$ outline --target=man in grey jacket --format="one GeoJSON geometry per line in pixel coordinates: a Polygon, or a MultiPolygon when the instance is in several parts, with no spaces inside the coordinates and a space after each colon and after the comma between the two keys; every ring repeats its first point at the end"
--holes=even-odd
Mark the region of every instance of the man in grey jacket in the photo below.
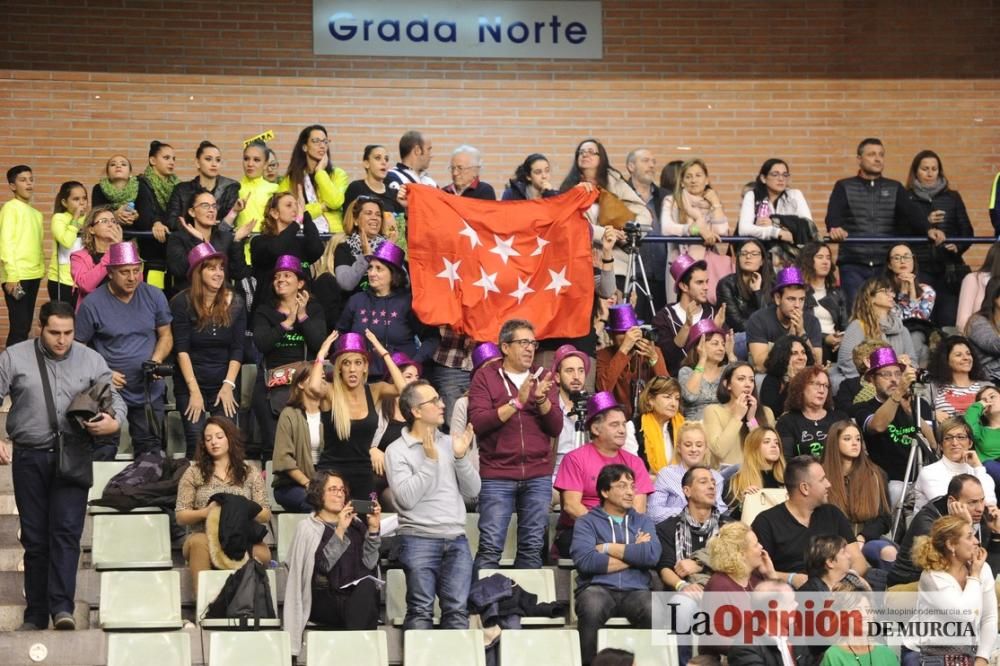
{"type": "Polygon", "coordinates": [[[464,498],[478,495],[482,483],[467,454],[473,434],[471,424],[464,432],[448,437],[437,430],[444,421],[444,402],[428,381],[418,380],[405,388],[400,398],[400,409],[407,424],[400,438],[387,447],[385,464],[387,478],[398,509],[400,556],[407,580],[407,609],[403,629],[432,629],[435,595],[439,600],[442,613],[440,625],[442,629],[467,629],[469,622],[467,603],[472,576],[472,558],[465,532],[466,512],[464,498]]]}
{"type": "MultiPolygon", "coordinates": [[[[88,490],[62,482],[56,475],[55,434],[52,430],[35,349],[41,350],[48,375],[60,431],[68,432],[71,427],[66,418],[66,412],[73,397],[98,382],[112,383],[112,374],[103,358],[96,352],[74,341],[75,314],[72,306],[59,302],[48,302],[40,310],[40,337],[13,345],[0,354],[0,399],[10,394],[12,403],[7,422],[7,431],[13,443],[0,439],[0,464],[11,464],[16,505],[20,516],[21,541],[25,551],[24,559],[26,608],[20,630],[46,630],[51,615],[56,629],[75,629],[73,617],[76,577],[88,490]]],[[[93,438],[117,433],[126,413],[125,404],[116,390],[112,388],[114,414],[102,413],[84,425],[93,438]]]]}

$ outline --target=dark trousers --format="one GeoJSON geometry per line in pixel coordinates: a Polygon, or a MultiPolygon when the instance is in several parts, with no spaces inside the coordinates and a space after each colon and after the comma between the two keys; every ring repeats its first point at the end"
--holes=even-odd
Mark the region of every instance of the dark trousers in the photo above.
{"type": "Polygon", "coordinates": [[[867,279],[882,275],[885,269],[882,265],[871,267],[866,265],[856,264],[841,264],[839,268],[841,287],[845,295],[847,311],[851,312],[853,301],[861,286],[867,279]]]}
{"type": "Polygon", "coordinates": [[[582,660],[585,665],[590,663],[597,651],[597,633],[612,616],[625,616],[633,627],[643,629],[651,629],[651,590],[621,590],[592,584],[576,594],[576,609],[580,639],[582,660]]]}
{"type": "Polygon", "coordinates": [[[63,284],[57,281],[47,280],[47,289],[50,301],[59,301],[67,303],[75,308],[78,300],[78,291],[73,286],[63,284]]]}
{"type": "Polygon", "coordinates": [[[251,409],[258,428],[259,444],[253,441],[249,441],[247,447],[247,458],[255,460],[269,460],[272,456],[277,423],[277,415],[274,411],[268,397],[268,392],[265,381],[265,373],[262,366],[258,371],[251,399],[251,409]]]}
{"type": "Polygon", "coordinates": [[[297,483],[275,487],[273,491],[275,499],[286,511],[296,513],[312,513],[316,508],[309,504],[306,499],[306,489],[297,483]]]}
{"type": "Polygon", "coordinates": [[[30,280],[21,280],[20,283],[25,293],[20,299],[14,299],[4,288],[4,297],[9,317],[9,329],[6,341],[6,348],[28,339],[33,319],[35,305],[41,281],[41,278],[30,280]]]}
{"type": "Polygon", "coordinates": [[[313,587],[309,620],[326,628],[349,630],[377,630],[379,614],[379,594],[372,580],[367,579],[345,590],[335,590],[313,587]]]}
{"type": "Polygon", "coordinates": [[[14,444],[12,470],[15,499],[19,514],[21,530],[20,540],[25,551],[24,560],[26,608],[24,614],[24,621],[47,629],[50,616],[62,612],[73,613],[77,573],[81,548],[80,543],[86,512],[87,489],[62,483],[55,476],[56,453],[52,450],[25,449],[14,444]]]}
{"type": "MultiPolygon", "coordinates": [[[[162,439],[155,434],[150,426],[146,414],[144,405],[127,405],[127,418],[133,453],[138,454],[164,447],[162,439]]],[[[152,406],[155,420],[159,425],[161,434],[165,427],[164,421],[165,409],[162,397],[154,402],[152,406]]]]}

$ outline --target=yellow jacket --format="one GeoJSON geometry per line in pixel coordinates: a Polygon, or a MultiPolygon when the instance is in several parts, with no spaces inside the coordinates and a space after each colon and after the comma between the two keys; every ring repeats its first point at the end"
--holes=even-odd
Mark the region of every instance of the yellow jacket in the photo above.
{"type": "MultiPolygon", "coordinates": [[[[343,218],[342,209],[344,202],[346,190],[349,184],[348,176],[344,170],[338,167],[334,167],[331,175],[322,170],[317,170],[313,175],[318,201],[307,204],[305,208],[310,214],[314,221],[319,220],[321,216],[325,217],[331,233],[339,233],[343,231],[343,218]]],[[[286,175],[280,182],[278,190],[292,192],[290,178],[286,175]]]]}
{"type": "Polygon", "coordinates": [[[0,281],[8,283],[42,278],[45,272],[43,250],[43,218],[42,213],[18,199],[12,199],[0,208],[0,281]]]}
{"type": "Polygon", "coordinates": [[[84,217],[73,219],[69,212],[54,214],[51,219],[50,226],[54,243],[52,256],[46,278],[51,282],[58,282],[62,284],[71,286],[74,284],[70,269],[70,254],[83,247],[82,240],[79,235],[80,230],[84,223],[84,217]]]}
{"type": "MultiPolygon", "coordinates": [[[[666,456],[664,437],[662,428],[651,413],[641,415],[640,424],[644,439],[644,450],[648,466],[653,475],[672,462],[666,456]]],[[[679,410],[671,420],[671,429],[674,440],[671,447],[676,448],[678,444],[676,437],[685,420],[683,415],[679,410]]]]}
{"type": "Polygon", "coordinates": [[[251,180],[244,176],[240,182],[239,198],[246,200],[244,208],[239,214],[235,222],[235,227],[239,227],[251,220],[257,220],[253,232],[259,232],[262,228],[266,206],[272,194],[277,191],[278,185],[260,177],[251,180]]]}

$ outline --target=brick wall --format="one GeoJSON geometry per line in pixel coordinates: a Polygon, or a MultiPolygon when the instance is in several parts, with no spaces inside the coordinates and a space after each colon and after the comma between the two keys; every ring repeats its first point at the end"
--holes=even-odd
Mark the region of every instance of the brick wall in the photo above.
{"type": "MultiPolygon", "coordinates": [[[[952,2],[945,17],[936,3],[811,2],[706,2],[683,7],[671,2],[605,0],[605,58],[600,61],[558,61],[338,58],[311,55],[311,2],[241,2],[231,10],[192,2],[62,2],[39,0],[5,8],[6,42],[0,46],[0,166],[26,161],[36,169],[36,205],[49,216],[57,185],[70,178],[93,184],[111,152],[126,152],[140,170],[150,138],[171,142],[179,152],[178,174],[193,176],[193,150],[204,137],[222,146],[227,176],[239,177],[241,140],[270,128],[283,166],[299,128],[318,120],[331,130],[333,160],[359,178],[361,150],[369,142],[394,146],[403,130],[419,128],[434,142],[436,157],[430,173],[445,183],[448,152],[464,141],[484,150],[483,178],[500,188],[526,153],[538,151],[549,154],[556,179],[566,173],[576,142],[589,135],[602,139],[619,169],[628,150],[644,144],[661,160],[704,157],[734,224],[740,188],[769,156],[788,159],[795,186],[803,190],[817,220],[823,219],[831,183],[855,170],[854,147],[862,136],[880,136],[888,146],[886,174],[903,180],[913,154],[926,147],[939,151],[953,185],[962,191],[978,234],[988,234],[986,202],[993,175],[1000,169],[1000,125],[995,112],[1000,91],[995,43],[1000,13],[993,2],[952,2]]],[[[0,321],[0,342],[5,334],[5,315],[0,321]]]]}

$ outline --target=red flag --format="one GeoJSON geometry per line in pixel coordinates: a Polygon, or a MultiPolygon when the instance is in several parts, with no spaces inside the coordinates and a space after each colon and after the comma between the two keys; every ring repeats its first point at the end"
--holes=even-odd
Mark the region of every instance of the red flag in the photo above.
{"type": "Polygon", "coordinates": [[[537,338],[580,337],[590,332],[594,287],[590,226],[582,214],[598,197],[578,187],[556,197],[529,201],[485,201],[453,195],[431,187],[408,184],[408,248],[414,312],[427,324],[446,325],[477,340],[495,340],[504,321],[517,317],[533,322],[537,338]]]}

